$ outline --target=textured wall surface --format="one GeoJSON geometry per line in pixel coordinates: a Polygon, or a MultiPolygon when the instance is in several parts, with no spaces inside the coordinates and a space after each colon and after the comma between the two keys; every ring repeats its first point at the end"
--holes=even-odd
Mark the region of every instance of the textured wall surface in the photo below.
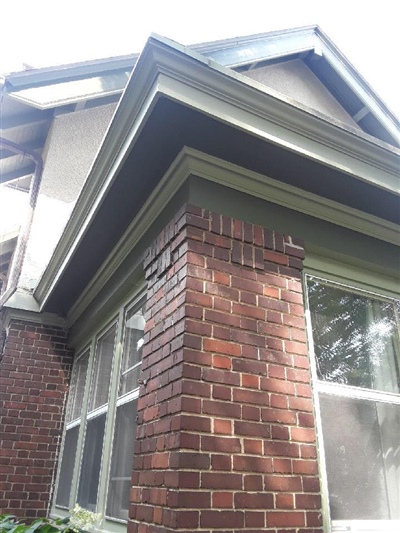
{"type": "Polygon", "coordinates": [[[186,206],[165,229],[148,252],[145,264],[149,288],[141,390],[138,407],[138,426],[132,482],[129,533],[164,533],[172,531],[213,531],[258,533],[262,531],[319,532],[322,524],[320,488],[316,455],[315,430],[300,275],[304,253],[302,243],[258,226],[225,217],[197,208],[186,206]]]}
{"type": "Polygon", "coordinates": [[[7,336],[0,368],[1,398],[0,427],[1,442],[0,449],[0,511],[14,514],[22,518],[33,518],[47,515],[63,424],[64,408],[69,381],[72,358],[66,346],[66,330],[55,327],[20,321],[12,321],[7,336]]]}
{"type": "Polygon", "coordinates": [[[44,167],[41,184],[25,258],[20,280],[19,286],[28,289],[34,288],[47,265],[66,225],[112,117],[116,103],[60,115],[55,117],[49,132],[43,157],[44,161],[44,167]]]}
{"type": "Polygon", "coordinates": [[[251,70],[243,72],[243,74],[261,83],[278,91],[292,99],[304,105],[360,130],[358,125],[339,103],[326,87],[301,59],[298,59],[266,66],[257,67],[251,70]]]}

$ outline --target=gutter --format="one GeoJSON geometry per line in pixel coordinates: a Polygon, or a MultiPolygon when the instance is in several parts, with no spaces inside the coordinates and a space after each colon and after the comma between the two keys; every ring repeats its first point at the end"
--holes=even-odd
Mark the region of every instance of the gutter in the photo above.
{"type": "Polygon", "coordinates": [[[22,268],[23,261],[30,232],[36,203],[43,170],[43,161],[41,156],[35,152],[4,138],[0,137],[0,148],[5,148],[17,154],[19,154],[33,161],[35,165],[35,169],[31,183],[29,194],[29,210],[25,222],[19,235],[16,248],[13,255],[12,265],[9,272],[5,291],[0,296],[0,311],[9,298],[13,295],[17,288],[22,268]]]}

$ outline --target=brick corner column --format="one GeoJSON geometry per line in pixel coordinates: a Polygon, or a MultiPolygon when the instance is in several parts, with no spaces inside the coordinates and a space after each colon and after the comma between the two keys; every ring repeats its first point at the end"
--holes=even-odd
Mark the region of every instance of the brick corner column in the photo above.
{"type": "Polygon", "coordinates": [[[300,241],[252,224],[233,219],[192,206],[184,206],[149,249],[145,262],[148,285],[147,319],[142,371],[143,382],[138,403],[138,425],[131,494],[129,533],[166,533],[174,531],[213,531],[259,533],[263,531],[322,532],[321,501],[317,459],[316,437],[302,295],[301,273],[304,250],[300,241]]]}
{"type": "Polygon", "coordinates": [[[0,448],[0,513],[13,514],[22,519],[30,519],[44,517],[48,514],[52,492],[63,422],[65,401],[69,383],[72,360],[72,353],[67,349],[66,339],[67,331],[61,327],[49,326],[24,320],[12,319],[9,325],[0,364],[1,401],[0,424],[1,443],[0,448]]]}

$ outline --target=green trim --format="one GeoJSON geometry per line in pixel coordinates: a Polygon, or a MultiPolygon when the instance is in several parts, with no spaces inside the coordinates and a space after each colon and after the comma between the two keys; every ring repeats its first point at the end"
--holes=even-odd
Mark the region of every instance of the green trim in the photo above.
{"type": "Polygon", "coordinates": [[[67,328],[67,323],[64,318],[54,314],[48,313],[40,313],[36,310],[32,311],[31,310],[19,309],[18,307],[14,308],[4,306],[3,310],[3,314],[1,318],[3,326],[6,328],[8,327],[11,320],[19,320],[27,322],[31,322],[48,326],[54,326],[62,328],[67,328]]]}
{"type": "Polygon", "coordinates": [[[394,193],[399,194],[399,151],[391,146],[365,134],[344,129],[341,124],[336,124],[294,106],[292,102],[269,92],[266,87],[226,68],[209,61],[203,56],[168,40],[152,37],[147,43],[134,70],[97,157],[92,167],[65,231],[45,272],[35,291],[35,296],[43,307],[82,240],[83,236],[97,214],[98,209],[125,162],[127,155],[137,140],[158,99],[163,96],[195,109],[244,132],[280,146],[361,180],[394,193]]]}
{"type": "Polygon", "coordinates": [[[367,269],[363,264],[352,264],[336,254],[334,258],[332,255],[322,255],[319,249],[319,253],[307,252],[304,262],[305,273],[336,282],[349,287],[358,288],[367,291],[371,294],[382,295],[392,298],[400,299],[400,276],[399,272],[393,272],[393,277],[371,269],[367,269]]]}
{"type": "MultiPolygon", "coordinates": [[[[229,197],[234,191],[248,195],[247,202],[241,202],[240,208],[243,212],[247,208],[247,216],[252,217],[254,197],[265,202],[265,211],[272,204],[291,210],[282,212],[282,219],[289,218],[293,220],[289,233],[303,237],[295,221],[300,214],[315,218],[314,223],[327,224],[325,232],[335,227],[342,231],[344,227],[363,236],[373,237],[383,243],[397,244],[399,240],[399,230],[396,225],[355,209],[344,207],[340,204],[292,186],[287,185],[268,177],[186,147],[182,150],[128,228],[70,311],[68,319],[70,324],[75,323],[85,310],[93,301],[105,285],[111,282],[116,273],[126,261],[134,255],[132,270],[134,265],[139,269],[145,248],[142,243],[150,244],[149,230],[159,219],[160,215],[174,199],[184,184],[189,183],[190,191],[190,202],[203,207],[210,207],[202,201],[207,192],[207,187],[199,188],[194,185],[199,178],[207,181],[209,186],[215,184],[222,187],[223,194],[211,194],[210,198],[216,203],[230,202],[229,197]]],[[[242,218],[236,211],[232,216],[242,218]]],[[[220,208],[214,208],[218,212],[224,212],[220,208]]],[[[322,238],[326,240],[326,232],[322,238]]]]}
{"type": "MultiPolygon", "coordinates": [[[[72,508],[75,504],[77,498],[80,474],[85,442],[85,434],[87,427],[87,414],[89,398],[91,389],[94,369],[98,363],[97,359],[98,355],[97,350],[98,341],[106,332],[116,325],[115,341],[113,350],[110,383],[106,415],[105,430],[103,440],[102,454],[97,497],[97,512],[106,513],[108,490],[115,425],[115,415],[119,389],[125,327],[126,311],[143,304],[144,294],[143,284],[134,290],[120,302],[117,310],[112,313],[108,314],[107,318],[99,322],[99,317],[95,316],[97,325],[95,330],[88,332],[86,324],[82,323],[81,333],[82,337],[81,343],[76,352],[82,355],[89,349],[89,357],[84,394],[82,405],[78,440],[70,498],[69,507],[72,508]]],[[[118,519],[104,518],[100,531],[119,533],[126,530],[126,521],[118,519]]],[[[61,460],[64,447],[65,429],[64,424],[62,447],[59,457],[56,486],[53,497],[54,501],[58,486],[61,467],[61,460]]],[[[55,507],[54,503],[50,514],[54,516],[66,516],[68,511],[55,507]]],[[[73,400],[69,397],[68,402],[73,400]]]]}

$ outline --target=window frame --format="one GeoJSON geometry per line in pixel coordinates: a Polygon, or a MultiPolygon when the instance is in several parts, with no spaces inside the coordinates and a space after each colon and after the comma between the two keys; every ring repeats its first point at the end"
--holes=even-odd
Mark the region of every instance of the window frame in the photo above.
{"type": "Polygon", "coordinates": [[[348,385],[328,382],[319,379],[317,371],[317,360],[315,352],[307,283],[309,279],[359,295],[394,304],[398,335],[400,336],[400,309],[398,304],[400,296],[395,289],[395,281],[392,288],[386,282],[383,290],[379,291],[379,275],[359,269],[348,268],[349,278],[344,280],[341,269],[340,275],[336,277],[334,268],[329,272],[324,268],[322,272],[318,269],[306,267],[302,276],[305,307],[305,316],[313,395],[317,441],[317,449],[321,486],[323,521],[323,525],[325,533],[337,533],[345,531],[353,533],[397,533],[400,529],[400,520],[331,520],[330,512],[327,467],[319,393],[326,393],[342,397],[400,405],[400,394],[392,393],[348,385]],[[357,281],[359,272],[363,274],[361,282],[357,281]],[[366,276],[368,283],[363,282],[366,276]]]}
{"type": "MultiPolygon", "coordinates": [[[[88,353],[88,360],[83,397],[80,416],[71,422],[64,421],[64,425],[52,498],[51,516],[63,518],[69,516],[69,509],[72,509],[77,501],[87,426],[87,421],[100,411],[106,412],[106,416],[99,477],[96,507],[96,513],[100,513],[103,519],[100,530],[112,533],[121,533],[122,527],[126,528],[127,520],[111,517],[106,515],[109,479],[111,472],[111,462],[114,439],[117,406],[127,402],[137,400],[139,396],[139,386],[118,398],[118,392],[120,386],[124,343],[126,330],[125,321],[129,312],[134,308],[140,309],[146,302],[146,288],[143,284],[112,313],[77,347],[71,378],[73,378],[77,362],[88,353]],[[116,326],[107,403],[98,407],[90,412],[88,417],[88,410],[91,391],[93,386],[94,369],[97,361],[96,348],[99,340],[111,329],[116,326]],[[56,500],[60,479],[61,468],[67,429],[74,427],[70,424],[80,425],[70,493],[69,504],[68,508],[62,505],[56,504],[56,500]]],[[[73,396],[69,395],[64,412],[68,413],[72,406],[73,396]]],[[[133,366],[141,367],[141,361],[133,366]]]]}

